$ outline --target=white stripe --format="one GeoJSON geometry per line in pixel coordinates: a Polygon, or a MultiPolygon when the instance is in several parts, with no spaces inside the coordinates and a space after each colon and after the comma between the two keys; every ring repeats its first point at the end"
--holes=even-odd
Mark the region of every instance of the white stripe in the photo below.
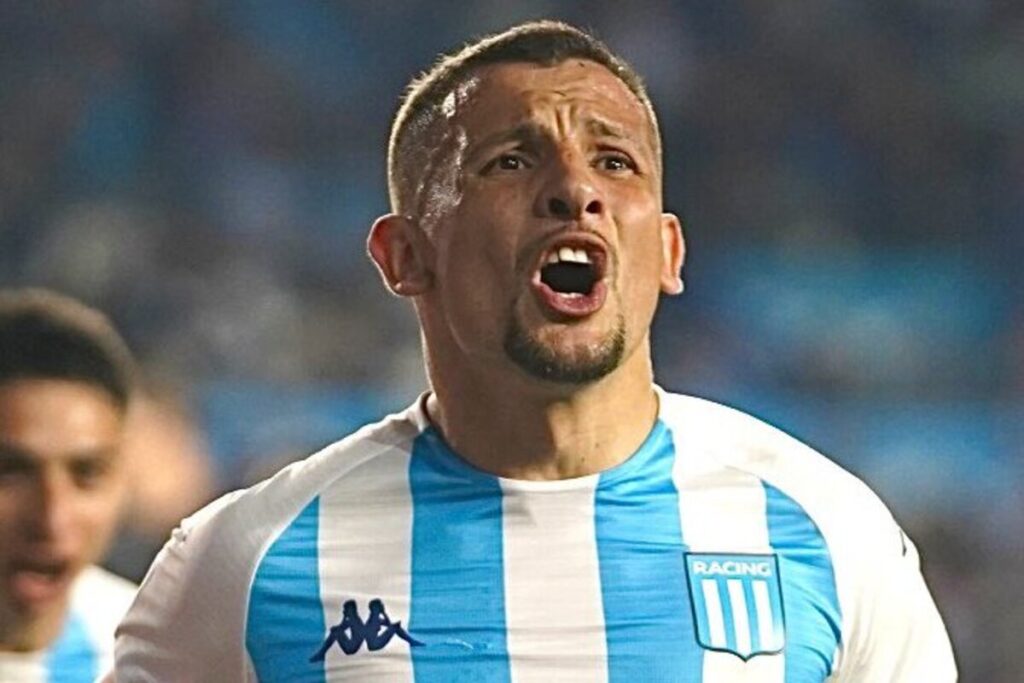
{"type": "Polygon", "coordinates": [[[137,588],[133,583],[98,567],[91,566],[86,568],[76,580],[71,599],[71,610],[81,618],[94,649],[98,670],[101,674],[113,667],[113,649],[115,628],[129,607],[135,595],[137,588]]]}
{"type": "Polygon", "coordinates": [[[760,479],[737,470],[722,468],[700,471],[695,464],[680,466],[677,475],[684,540],[690,552],[731,553],[771,553],[766,518],[766,496],[760,479]]]}
{"type": "MultiPolygon", "coordinates": [[[[738,469],[723,466],[722,461],[701,442],[700,435],[706,427],[696,422],[672,421],[672,412],[663,412],[662,417],[673,431],[677,454],[674,476],[679,495],[683,539],[690,552],[767,554],[772,552],[769,542],[766,512],[766,496],[760,479],[738,469]]],[[[746,680],[762,683],[784,683],[784,655],[756,656],[745,663],[734,654],[707,650],[704,654],[702,683],[739,683],[746,680]]]]}
{"type": "Polygon", "coordinates": [[[749,656],[752,650],[750,627],[745,597],[742,582],[736,579],[728,579],[727,585],[733,618],[734,635],[736,642],[737,651],[744,656],[749,656]]]}
{"type": "MultiPolygon", "coordinates": [[[[341,619],[342,606],[347,599],[355,599],[362,619],[368,617],[368,603],[375,598],[380,598],[390,619],[408,628],[410,608],[412,503],[408,483],[409,454],[406,449],[396,448],[364,462],[336,481],[320,495],[319,556],[320,586],[326,627],[336,625],[341,619]]],[[[412,668],[407,644],[395,636],[383,650],[369,653],[364,646],[356,656],[346,656],[337,645],[329,650],[324,661],[327,681],[376,680],[412,680],[412,668]]],[[[307,659],[312,653],[295,653],[307,659]]]]}
{"type": "Polygon", "coordinates": [[[715,647],[725,647],[727,643],[722,605],[720,599],[717,581],[712,579],[705,579],[701,581],[706,613],[709,624],[711,645],[715,647]]]}
{"type": "Polygon", "coordinates": [[[599,683],[607,680],[606,657],[607,652],[594,519],[595,477],[572,482],[572,487],[554,491],[532,490],[529,482],[502,481],[503,495],[504,568],[507,639],[512,680],[516,683],[549,683],[555,671],[557,680],[599,683]]]}
{"type": "Polygon", "coordinates": [[[785,660],[782,654],[755,656],[746,661],[732,653],[708,651],[705,656],[702,683],[782,683],[785,679],[785,660]]]}
{"type": "Polygon", "coordinates": [[[752,586],[754,595],[760,645],[762,649],[773,650],[778,647],[774,630],[773,618],[767,582],[760,580],[754,580],[752,586]]]}
{"type": "Polygon", "coordinates": [[[48,683],[50,676],[45,666],[45,652],[17,653],[0,652],[0,681],[16,681],[20,683],[48,683]]]}

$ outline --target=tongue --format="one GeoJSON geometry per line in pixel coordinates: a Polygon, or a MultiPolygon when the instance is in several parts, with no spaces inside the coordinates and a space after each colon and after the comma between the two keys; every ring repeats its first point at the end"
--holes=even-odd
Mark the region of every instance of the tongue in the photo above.
{"type": "Polygon", "coordinates": [[[553,320],[580,319],[590,316],[600,310],[604,303],[607,295],[607,287],[603,281],[599,281],[593,284],[586,293],[559,292],[539,279],[534,281],[534,293],[543,309],[551,315],[553,320]]]}

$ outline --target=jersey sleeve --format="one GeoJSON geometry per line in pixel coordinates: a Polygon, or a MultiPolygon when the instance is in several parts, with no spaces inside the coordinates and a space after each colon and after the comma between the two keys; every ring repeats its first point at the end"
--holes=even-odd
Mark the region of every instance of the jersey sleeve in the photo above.
{"type": "Polygon", "coordinates": [[[238,517],[237,509],[226,520],[224,512],[236,494],[229,494],[183,522],[158,555],[141,585],[138,594],[116,633],[114,673],[110,678],[122,683],[168,683],[205,680],[233,683],[251,680],[244,644],[244,627],[246,599],[251,571],[243,553],[233,551],[246,539],[233,538],[232,517],[238,517]]]}
{"type": "Polygon", "coordinates": [[[882,683],[927,681],[931,683],[949,683],[957,680],[957,672],[951,644],[941,618],[921,572],[918,552],[909,538],[892,522],[883,533],[890,534],[891,543],[886,543],[884,549],[868,556],[863,564],[858,593],[852,612],[849,639],[841,654],[840,666],[833,680],[837,683],[882,683]]]}

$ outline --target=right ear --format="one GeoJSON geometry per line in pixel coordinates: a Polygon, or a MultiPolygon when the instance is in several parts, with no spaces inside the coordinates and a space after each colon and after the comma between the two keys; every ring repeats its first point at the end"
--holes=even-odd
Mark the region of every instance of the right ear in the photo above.
{"type": "Polygon", "coordinates": [[[372,226],[367,242],[368,251],[389,290],[399,296],[415,296],[427,292],[433,284],[433,248],[416,222],[411,218],[396,214],[387,214],[377,219],[372,226]]]}

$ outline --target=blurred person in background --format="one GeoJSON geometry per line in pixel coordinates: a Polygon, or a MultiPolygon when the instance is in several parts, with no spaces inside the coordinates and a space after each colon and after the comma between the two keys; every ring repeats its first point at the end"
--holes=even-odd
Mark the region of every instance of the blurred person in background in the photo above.
{"type": "Polygon", "coordinates": [[[114,628],[135,593],[135,585],[97,567],[116,529],[129,478],[121,449],[134,382],[134,363],[124,342],[102,314],[68,298],[43,290],[0,290],[0,679],[6,683],[92,682],[111,662],[114,628]]]}
{"type": "Polygon", "coordinates": [[[118,634],[116,674],[119,681],[475,680],[698,681],[705,683],[951,681],[957,677],[948,638],[919,570],[917,552],[883,505],[861,482],[792,438],[753,418],[710,402],[665,392],[653,384],[649,330],[660,293],[681,294],[684,247],[680,221],[662,208],[661,142],[653,110],[638,76],[596,39],[565,24],[540,21],[485,38],[446,58],[412,85],[393,126],[388,165],[393,213],[378,219],[369,238],[370,253],[390,291],[413,300],[422,328],[430,388],[409,410],[363,430],[249,490],[230,494],[184,523],[158,557],[118,634]]]}

